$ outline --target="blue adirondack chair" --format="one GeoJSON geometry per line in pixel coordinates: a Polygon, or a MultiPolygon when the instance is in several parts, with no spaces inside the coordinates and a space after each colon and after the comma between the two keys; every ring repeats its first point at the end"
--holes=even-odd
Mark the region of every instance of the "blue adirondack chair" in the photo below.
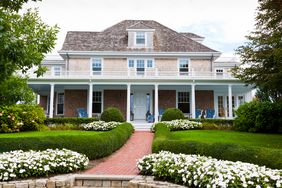
{"type": "Polygon", "coordinates": [[[206,118],[214,118],[215,112],[215,110],[213,109],[207,109],[206,114],[206,118]]]}
{"type": "Polygon", "coordinates": [[[87,111],[83,108],[79,108],[77,109],[78,117],[84,118],[87,118],[88,116],[87,111]]]}
{"type": "Polygon", "coordinates": [[[201,109],[196,109],[196,114],[195,112],[196,118],[200,118],[201,114],[201,109]]]}

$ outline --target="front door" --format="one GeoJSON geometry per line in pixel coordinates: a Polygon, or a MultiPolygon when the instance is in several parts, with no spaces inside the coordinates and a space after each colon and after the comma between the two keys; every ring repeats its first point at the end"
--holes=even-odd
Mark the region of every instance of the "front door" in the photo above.
{"type": "Polygon", "coordinates": [[[137,120],[145,120],[146,118],[146,97],[147,93],[142,91],[137,91],[139,92],[134,92],[134,119],[137,120]]]}

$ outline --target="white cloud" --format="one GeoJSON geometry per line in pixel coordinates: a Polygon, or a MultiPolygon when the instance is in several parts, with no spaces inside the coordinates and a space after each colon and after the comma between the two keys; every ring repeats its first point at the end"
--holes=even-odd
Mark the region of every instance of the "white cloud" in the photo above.
{"type": "Polygon", "coordinates": [[[53,52],[60,50],[62,46],[66,32],[72,30],[100,31],[116,23],[125,19],[146,19],[155,20],[177,31],[191,31],[205,36],[207,41],[205,43],[219,48],[224,51],[229,48],[224,47],[224,45],[232,45],[244,42],[244,37],[253,27],[255,9],[257,5],[257,0],[172,0],[111,0],[44,0],[41,2],[29,3],[24,7],[39,7],[39,11],[42,18],[46,22],[51,25],[57,24],[61,29],[58,38],[57,44],[53,52]]]}

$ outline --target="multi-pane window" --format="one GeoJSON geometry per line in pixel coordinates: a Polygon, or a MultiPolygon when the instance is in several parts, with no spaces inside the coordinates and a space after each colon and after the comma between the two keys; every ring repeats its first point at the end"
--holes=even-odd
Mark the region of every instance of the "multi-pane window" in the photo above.
{"type": "Polygon", "coordinates": [[[93,59],[92,60],[92,69],[93,75],[101,74],[102,66],[102,60],[100,59],[95,59],[97,58],[93,59]]]}
{"type": "Polygon", "coordinates": [[[57,114],[60,115],[64,114],[64,93],[58,93],[57,98],[57,114]]]}
{"type": "Polygon", "coordinates": [[[152,68],[153,66],[153,61],[151,60],[147,60],[147,68],[152,68]]]}
{"type": "Polygon", "coordinates": [[[145,60],[137,60],[137,75],[144,75],[145,67],[145,60]]]}
{"type": "Polygon", "coordinates": [[[145,44],[145,32],[137,32],[136,35],[136,44],[145,44]]]}
{"type": "Polygon", "coordinates": [[[224,109],[223,96],[218,96],[218,117],[224,117],[225,115],[224,109]]]}
{"type": "Polygon", "coordinates": [[[179,62],[179,71],[180,75],[188,75],[189,69],[189,63],[188,59],[180,59],[179,62]]]}
{"type": "Polygon", "coordinates": [[[102,92],[100,91],[94,91],[93,94],[93,102],[92,109],[92,113],[101,113],[102,109],[102,92]]]}
{"type": "Polygon", "coordinates": [[[128,66],[129,68],[133,68],[134,66],[134,60],[128,60],[128,66]]]}
{"type": "Polygon", "coordinates": [[[189,92],[178,92],[178,109],[179,109],[184,113],[190,113],[190,103],[189,96],[189,92]]]}
{"type": "Polygon", "coordinates": [[[59,66],[54,66],[53,69],[53,75],[56,76],[60,76],[61,74],[61,67],[59,66]]]}

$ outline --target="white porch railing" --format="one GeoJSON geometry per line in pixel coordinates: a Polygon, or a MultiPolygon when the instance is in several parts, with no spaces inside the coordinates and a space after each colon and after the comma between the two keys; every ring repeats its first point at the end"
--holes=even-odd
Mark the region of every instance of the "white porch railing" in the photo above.
{"type": "MultiPolygon", "coordinates": [[[[38,78],[49,79],[86,79],[90,78],[97,79],[154,79],[152,78],[159,79],[235,79],[230,73],[222,73],[210,72],[196,71],[190,72],[168,71],[159,71],[156,69],[147,70],[143,71],[138,71],[129,69],[125,71],[65,71],[57,72],[49,71],[45,72],[43,76],[38,78]]],[[[31,78],[36,78],[36,74],[30,72],[26,74],[31,78]]]]}

